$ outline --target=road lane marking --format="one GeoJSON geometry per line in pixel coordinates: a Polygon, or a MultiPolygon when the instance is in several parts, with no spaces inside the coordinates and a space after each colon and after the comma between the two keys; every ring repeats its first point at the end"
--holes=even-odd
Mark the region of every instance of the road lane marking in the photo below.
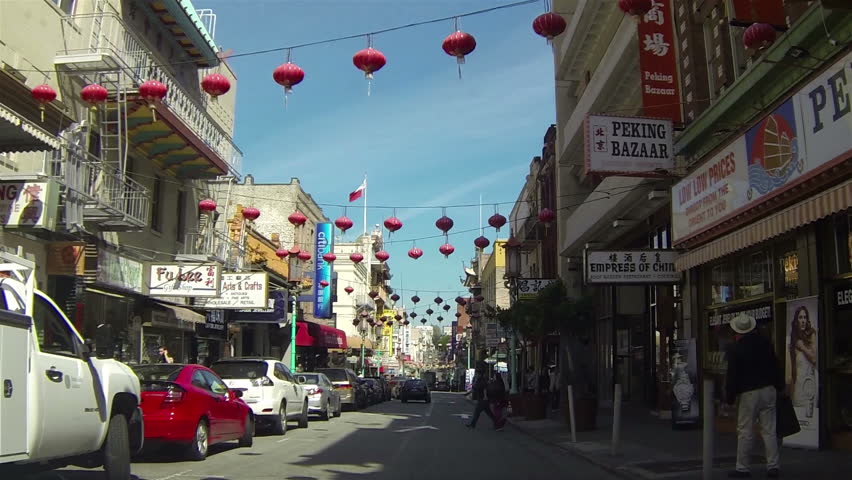
{"type": "Polygon", "coordinates": [[[289,440],[289,438],[286,438],[278,440],[277,439],[276,443],[282,443],[289,440]]]}
{"type": "Polygon", "coordinates": [[[439,430],[439,429],[433,426],[429,425],[423,425],[419,426],[411,427],[395,430],[396,433],[405,433],[418,430],[427,430],[425,429],[434,430],[439,430]]]}
{"type": "Polygon", "coordinates": [[[192,469],[180,472],[164,477],[162,477],[155,480],[168,480],[182,476],[192,471],[192,469]]]}

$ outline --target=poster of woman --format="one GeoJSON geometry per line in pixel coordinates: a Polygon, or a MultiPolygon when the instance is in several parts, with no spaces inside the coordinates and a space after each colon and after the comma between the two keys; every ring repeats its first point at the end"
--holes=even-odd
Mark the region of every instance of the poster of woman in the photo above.
{"type": "Polygon", "coordinates": [[[784,445],[812,448],[819,448],[818,347],[818,296],[790,300],[787,304],[787,337],[785,354],[786,362],[786,382],[801,428],[800,432],[784,439],[784,445]]]}

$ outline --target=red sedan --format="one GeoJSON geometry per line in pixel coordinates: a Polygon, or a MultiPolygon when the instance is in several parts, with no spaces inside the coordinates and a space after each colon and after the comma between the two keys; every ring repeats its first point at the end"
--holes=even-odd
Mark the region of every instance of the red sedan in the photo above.
{"type": "Polygon", "coordinates": [[[215,372],[201,365],[155,364],[132,367],[141,381],[142,395],[141,405],[144,419],[146,442],[165,442],[187,445],[189,459],[200,460],[206,458],[209,445],[237,439],[241,447],[249,447],[253,444],[254,420],[250,407],[241,400],[242,392],[229,389],[215,372]]]}

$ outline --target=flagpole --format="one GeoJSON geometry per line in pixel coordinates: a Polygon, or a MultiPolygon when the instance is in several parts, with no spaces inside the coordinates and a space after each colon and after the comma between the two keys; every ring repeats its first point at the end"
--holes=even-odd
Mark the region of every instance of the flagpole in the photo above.
{"type": "MultiPolygon", "coordinates": [[[[365,303],[370,291],[371,283],[371,256],[370,252],[371,242],[371,237],[368,236],[367,229],[367,176],[365,172],[364,181],[364,185],[363,196],[364,200],[363,209],[363,220],[364,224],[363,229],[363,236],[365,244],[365,259],[367,263],[367,270],[365,286],[365,303]]],[[[364,356],[364,343],[366,340],[366,336],[362,336],[362,343],[361,368],[361,375],[366,377],[366,372],[364,356]]]]}

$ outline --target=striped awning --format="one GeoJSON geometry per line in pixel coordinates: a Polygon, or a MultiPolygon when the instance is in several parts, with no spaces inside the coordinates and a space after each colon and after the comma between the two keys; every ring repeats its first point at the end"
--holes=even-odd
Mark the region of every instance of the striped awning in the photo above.
{"type": "Polygon", "coordinates": [[[15,152],[47,151],[59,149],[60,144],[58,138],[30,122],[5,105],[0,104],[0,153],[15,152]]]}
{"type": "Polygon", "coordinates": [[[848,208],[852,207],[852,179],[818,193],[809,198],[720,238],[682,254],[676,261],[676,266],[679,271],[684,271],[782,234],[848,208]]]}

